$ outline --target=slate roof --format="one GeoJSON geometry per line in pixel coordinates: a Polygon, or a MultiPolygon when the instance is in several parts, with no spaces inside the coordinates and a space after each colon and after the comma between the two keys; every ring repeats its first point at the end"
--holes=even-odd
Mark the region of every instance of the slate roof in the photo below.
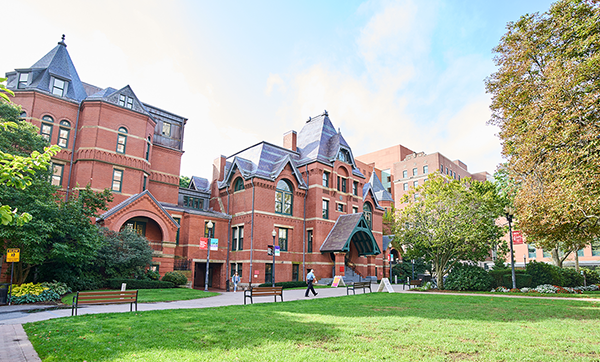
{"type": "Polygon", "coordinates": [[[198,191],[210,193],[210,185],[207,179],[202,177],[192,176],[191,179],[190,183],[188,188],[191,189],[198,191]]]}
{"type": "Polygon", "coordinates": [[[393,202],[394,200],[391,194],[384,187],[382,183],[379,179],[375,172],[373,172],[370,179],[368,184],[370,184],[374,194],[378,202],[381,201],[389,201],[393,202]]]}
{"type": "Polygon", "coordinates": [[[218,184],[219,189],[224,187],[231,181],[231,177],[237,168],[245,179],[256,177],[274,181],[285,167],[288,163],[292,169],[300,188],[306,189],[306,184],[297,168],[298,153],[263,141],[239,152],[229,157],[225,169],[225,177],[223,181],[218,184]]]}
{"type": "Polygon", "coordinates": [[[326,111],[323,114],[309,119],[297,136],[297,149],[300,154],[299,166],[301,166],[316,161],[318,161],[331,166],[336,159],[340,149],[344,149],[350,153],[353,175],[365,178],[356,165],[352,154],[352,150],[339,131],[336,131],[326,111]]]}
{"type": "Polygon", "coordinates": [[[297,135],[297,151],[293,151],[264,141],[236,153],[227,158],[225,168],[225,177],[217,186],[224,189],[231,181],[231,177],[237,168],[245,179],[256,177],[274,181],[288,164],[292,169],[300,188],[305,189],[307,186],[299,171],[300,167],[316,161],[324,164],[333,166],[333,165],[341,148],[349,153],[353,174],[359,177],[365,178],[356,165],[351,149],[341,134],[336,131],[326,112],[316,117],[311,118],[297,135]]]}
{"type": "Polygon", "coordinates": [[[381,253],[372,233],[366,224],[366,221],[362,213],[353,213],[339,216],[334,226],[320,248],[320,252],[349,252],[350,243],[353,239],[360,255],[375,255],[381,253]]]}
{"type": "Polygon", "coordinates": [[[35,89],[50,93],[52,93],[51,86],[51,79],[54,77],[63,80],[67,83],[66,92],[63,97],[71,99],[79,102],[87,97],[86,91],[79,77],[75,67],[66,49],[66,45],[63,38],[58,45],[29,68],[16,69],[16,72],[11,72],[6,74],[9,79],[7,87],[11,89],[17,89],[18,85],[18,73],[29,73],[29,78],[27,86],[22,89],[35,89]]]}
{"type": "Polygon", "coordinates": [[[148,190],[146,190],[138,194],[133,195],[109,210],[100,216],[96,221],[104,220],[110,217],[119,211],[125,208],[131,204],[135,201],[141,198],[146,195],[150,197],[152,201],[156,204],[168,219],[173,223],[179,227],[179,225],[170,215],[148,190]]]}

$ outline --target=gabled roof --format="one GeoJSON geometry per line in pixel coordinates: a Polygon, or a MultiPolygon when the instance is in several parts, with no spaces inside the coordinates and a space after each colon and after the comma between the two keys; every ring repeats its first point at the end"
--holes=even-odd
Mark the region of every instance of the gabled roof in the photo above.
{"type": "Polygon", "coordinates": [[[330,165],[335,161],[341,148],[349,152],[353,175],[365,178],[356,165],[351,149],[339,131],[336,131],[326,112],[322,114],[309,119],[297,136],[297,149],[300,154],[300,159],[298,165],[302,165],[317,161],[330,165]]]}
{"type": "Polygon", "coordinates": [[[356,213],[339,216],[334,226],[320,248],[321,252],[350,252],[350,244],[352,241],[357,249],[359,255],[376,255],[381,253],[376,241],[367,223],[363,213],[356,213]]]}
{"type": "Polygon", "coordinates": [[[374,195],[378,202],[383,201],[389,201],[393,202],[394,200],[391,194],[384,187],[382,183],[378,177],[375,172],[372,172],[371,177],[369,181],[366,185],[370,184],[374,195]]]}
{"type": "Polygon", "coordinates": [[[111,87],[106,88],[99,91],[94,94],[89,96],[86,100],[100,100],[117,105],[123,107],[119,103],[121,95],[132,98],[133,102],[131,110],[139,112],[150,116],[150,114],[143,104],[139,100],[129,85],[117,90],[111,87]]]}
{"type": "Polygon", "coordinates": [[[375,194],[371,183],[366,183],[363,187],[363,203],[366,199],[368,194],[370,193],[373,199],[375,208],[379,210],[386,210],[379,203],[375,194]]]}
{"type": "Polygon", "coordinates": [[[207,179],[195,176],[192,176],[188,187],[190,189],[198,191],[206,192],[210,193],[210,185],[207,179]]]}
{"type": "MultiPolygon", "coordinates": [[[[53,77],[63,80],[67,83],[66,92],[62,97],[71,99],[79,102],[86,98],[87,94],[84,86],[79,78],[78,74],[66,48],[63,37],[59,44],[29,68],[15,70],[19,73],[30,73],[29,78],[29,82],[24,89],[35,89],[47,92],[52,94],[52,86],[51,81],[53,77]]],[[[7,86],[11,88],[17,88],[18,84],[18,76],[7,86]]]]}
{"type": "Polygon", "coordinates": [[[160,209],[164,216],[179,228],[179,225],[170,215],[164,208],[154,197],[147,189],[139,194],[133,195],[109,210],[100,216],[97,221],[105,220],[133,203],[137,200],[143,197],[149,197],[156,206],[160,209]]]}
{"type": "Polygon", "coordinates": [[[298,153],[263,141],[257,144],[239,152],[229,157],[226,163],[225,170],[225,177],[218,185],[219,189],[225,187],[231,182],[231,177],[237,168],[245,179],[256,177],[273,181],[277,179],[284,168],[289,164],[300,188],[306,189],[306,184],[297,168],[298,153]]]}

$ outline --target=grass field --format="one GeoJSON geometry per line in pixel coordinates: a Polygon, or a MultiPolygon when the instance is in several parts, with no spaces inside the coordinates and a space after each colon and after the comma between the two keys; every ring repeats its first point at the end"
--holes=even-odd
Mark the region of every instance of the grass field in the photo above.
{"type": "MultiPolygon", "coordinates": [[[[217,295],[220,293],[208,292],[186,288],[171,288],[167,289],[140,289],[138,292],[138,302],[160,302],[184,300],[188,300],[209,297],[217,295]]],[[[71,305],[73,297],[76,293],[71,293],[62,297],[61,300],[63,304],[71,305]]],[[[108,291],[107,289],[102,291],[108,291]]]]}
{"type": "Polygon", "coordinates": [[[131,313],[102,314],[56,319],[24,325],[25,329],[36,350],[44,361],[331,361],[460,361],[598,361],[600,357],[600,302],[584,301],[497,298],[488,296],[428,295],[424,293],[369,293],[352,296],[190,310],[171,310],[131,313]]]}

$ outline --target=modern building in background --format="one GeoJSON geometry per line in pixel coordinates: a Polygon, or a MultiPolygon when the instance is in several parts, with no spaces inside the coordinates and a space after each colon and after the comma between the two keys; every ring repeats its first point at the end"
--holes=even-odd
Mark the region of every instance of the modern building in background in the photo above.
{"type": "Polygon", "coordinates": [[[356,157],[366,164],[379,170],[383,186],[392,196],[397,209],[402,208],[402,197],[411,189],[422,185],[427,181],[430,174],[437,171],[452,178],[459,180],[466,177],[470,177],[475,180],[483,181],[492,179],[491,175],[487,172],[470,173],[466,164],[459,160],[452,160],[438,152],[427,154],[423,152],[418,153],[411,150],[402,145],[398,145],[383,149],[356,157]]]}

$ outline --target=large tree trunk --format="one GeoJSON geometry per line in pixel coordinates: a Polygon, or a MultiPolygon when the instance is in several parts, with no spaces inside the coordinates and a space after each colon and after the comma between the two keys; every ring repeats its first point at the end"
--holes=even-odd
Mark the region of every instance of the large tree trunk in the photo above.
{"type": "Polygon", "coordinates": [[[552,258],[555,265],[561,268],[563,263],[559,255],[559,253],[558,248],[553,248],[551,251],[552,258]]]}
{"type": "Polygon", "coordinates": [[[443,274],[443,267],[439,262],[435,264],[435,270],[437,283],[438,289],[442,290],[444,289],[443,274]]]}

